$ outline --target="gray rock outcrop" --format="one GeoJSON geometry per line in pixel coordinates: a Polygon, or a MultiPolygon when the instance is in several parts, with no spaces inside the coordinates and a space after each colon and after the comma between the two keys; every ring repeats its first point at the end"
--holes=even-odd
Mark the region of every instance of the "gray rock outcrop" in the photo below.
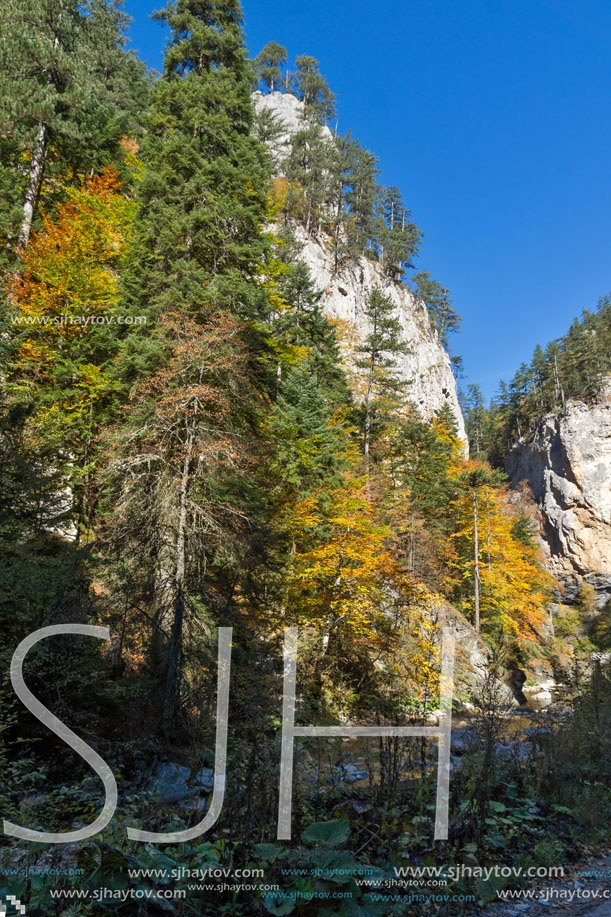
{"type": "Polygon", "coordinates": [[[460,701],[475,702],[476,706],[487,700],[502,706],[516,706],[517,702],[514,692],[505,682],[491,676],[490,671],[493,653],[490,647],[474,629],[461,612],[448,603],[444,603],[439,619],[440,626],[446,627],[453,633],[455,640],[455,668],[454,672],[455,698],[460,701]]]}
{"type": "Polygon", "coordinates": [[[566,589],[565,600],[575,600],[582,580],[588,583],[596,590],[601,606],[611,595],[611,400],[605,394],[599,403],[588,405],[581,402],[568,402],[563,413],[544,416],[532,436],[518,443],[509,454],[506,469],[513,487],[527,481],[541,514],[543,536],[551,570],[566,589]]]}
{"type": "MultiPolygon", "coordinates": [[[[364,257],[352,259],[336,272],[328,238],[323,234],[313,234],[308,238],[300,226],[292,225],[302,249],[300,257],[308,265],[313,280],[319,290],[323,291],[322,305],[326,315],[343,323],[353,331],[357,341],[363,340],[370,331],[364,311],[369,293],[374,286],[380,286],[395,302],[408,352],[397,358],[401,376],[408,384],[407,395],[423,417],[428,419],[447,403],[457,419],[459,436],[466,446],[467,440],[450,359],[430,321],[425,305],[403,285],[389,280],[377,263],[364,257]]],[[[282,175],[282,163],[289,151],[291,136],[303,127],[304,104],[292,95],[278,92],[267,94],[256,92],[254,98],[256,111],[270,111],[284,128],[278,137],[269,145],[278,175],[282,175]]],[[[332,143],[332,135],[328,128],[321,127],[321,135],[332,143]]]]}

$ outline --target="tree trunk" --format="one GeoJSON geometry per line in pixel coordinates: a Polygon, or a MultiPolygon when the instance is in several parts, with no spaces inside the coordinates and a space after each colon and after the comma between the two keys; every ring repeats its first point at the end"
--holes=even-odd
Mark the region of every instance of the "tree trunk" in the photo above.
{"type": "Polygon", "coordinates": [[[23,210],[23,217],[17,241],[17,250],[24,249],[28,242],[37,198],[39,191],[45,157],[47,140],[47,126],[45,122],[40,122],[34,150],[30,167],[23,210]]]}
{"type": "Polygon", "coordinates": [[[342,182],[338,199],[337,206],[335,227],[334,236],[334,245],[335,249],[334,254],[334,273],[337,273],[339,264],[338,261],[340,238],[341,217],[344,192],[344,186],[342,182]]]}
{"type": "Polygon", "coordinates": [[[174,614],[169,649],[162,727],[164,738],[169,739],[179,706],[180,694],[180,675],[182,640],[184,617],[186,536],[186,528],[188,483],[193,445],[193,436],[190,431],[187,439],[179,495],[179,510],[175,554],[174,595],[174,614]]]}
{"type": "Polygon", "coordinates": [[[558,367],[557,357],[558,356],[554,355],[554,370],[555,378],[556,400],[560,399],[563,410],[565,406],[565,400],[564,391],[560,381],[558,367]]]}
{"type": "Polygon", "coordinates": [[[312,199],[311,194],[308,197],[308,209],[307,214],[305,232],[306,230],[306,235],[309,239],[310,233],[311,220],[312,206],[312,199]]]}
{"type": "Polygon", "coordinates": [[[369,464],[370,440],[371,416],[372,411],[371,404],[371,399],[373,384],[374,360],[372,359],[370,364],[370,368],[367,391],[365,400],[366,410],[364,440],[364,455],[367,468],[369,464]]]}
{"type": "MultiPolygon", "coordinates": [[[[17,251],[24,249],[28,243],[36,202],[39,192],[47,146],[48,124],[42,120],[39,126],[30,167],[23,210],[23,217],[17,241],[17,251]]],[[[58,17],[56,31],[53,44],[54,54],[60,48],[59,32],[62,16],[61,11],[58,17]]],[[[50,85],[54,81],[50,70],[47,74],[47,84],[50,85]]]]}
{"type": "Polygon", "coordinates": [[[479,562],[479,547],[478,524],[477,492],[474,487],[473,492],[474,533],[474,537],[475,589],[474,593],[475,599],[475,627],[476,633],[480,633],[480,585],[479,562]]]}
{"type": "Polygon", "coordinates": [[[157,559],[153,589],[154,601],[151,624],[152,629],[149,652],[151,669],[154,673],[160,671],[163,667],[166,656],[168,621],[171,617],[173,608],[173,588],[175,568],[175,546],[172,542],[168,530],[171,525],[171,520],[167,514],[172,512],[172,507],[168,507],[155,522],[159,541],[157,549],[157,559]]]}

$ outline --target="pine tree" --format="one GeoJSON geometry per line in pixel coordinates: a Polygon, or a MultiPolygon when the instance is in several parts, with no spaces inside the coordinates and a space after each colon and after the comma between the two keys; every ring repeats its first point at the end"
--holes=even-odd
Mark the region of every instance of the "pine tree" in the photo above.
{"type": "Polygon", "coordinates": [[[461,318],[452,307],[452,302],[449,291],[431,277],[428,272],[423,271],[413,276],[416,294],[425,304],[428,312],[430,321],[437,332],[442,343],[447,350],[448,347],[448,334],[460,331],[461,318]]]}
{"type": "Polygon", "coordinates": [[[320,73],[319,62],[314,58],[308,55],[302,55],[296,59],[297,70],[293,78],[293,84],[298,96],[304,103],[307,109],[313,113],[317,121],[325,124],[336,116],[335,94],[331,92],[325,79],[320,73]]]}
{"type": "Polygon", "coordinates": [[[487,433],[488,423],[488,412],[485,405],[483,395],[479,386],[473,384],[468,387],[468,395],[464,396],[461,392],[461,406],[465,420],[466,431],[469,441],[472,457],[478,459],[486,458],[488,441],[487,433]]]}
{"type": "Polygon", "coordinates": [[[581,319],[576,319],[563,337],[549,343],[545,351],[539,345],[535,349],[531,362],[522,364],[509,384],[503,387],[498,399],[491,405],[496,419],[491,451],[496,464],[502,464],[507,451],[517,438],[528,435],[543,414],[552,410],[563,410],[568,398],[591,401],[598,397],[611,371],[611,320],[611,302],[607,296],[600,300],[596,311],[584,310],[581,319]]]}
{"type": "Polygon", "coordinates": [[[402,339],[401,325],[396,315],[396,307],[391,297],[385,294],[376,286],[371,291],[367,300],[365,313],[370,329],[364,341],[357,349],[357,353],[361,355],[357,360],[357,366],[365,371],[364,386],[364,431],[363,448],[366,466],[369,466],[372,426],[377,412],[385,402],[396,406],[396,399],[404,387],[397,373],[397,357],[407,351],[407,345],[402,339]]]}
{"type": "Polygon", "coordinates": [[[134,307],[157,316],[166,310],[181,309],[200,317],[221,307],[251,318],[267,308],[257,276],[269,247],[261,230],[267,210],[268,165],[264,150],[252,134],[251,71],[246,56],[241,29],[241,11],[237,0],[215,3],[204,0],[183,0],[158,15],[171,29],[173,37],[166,54],[163,77],[158,84],[149,120],[147,142],[143,149],[145,169],[141,185],[142,209],[134,252],[134,274],[126,279],[127,294],[134,307]]]}
{"type": "Polygon", "coordinates": [[[316,122],[293,135],[290,152],[285,164],[285,168],[288,185],[285,209],[285,216],[296,211],[303,223],[308,236],[316,219],[321,220],[328,196],[327,183],[328,144],[322,136],[319,124],[316,122]],[[298,188],[304,196],[301,212],[295,205],[293,188],[298,188]]]}
{"type": "Polygon", "coordinates": [[[284,251],[288,262],[277,288],[282,300],[282,307],[271,323],[274,337],[299,355],[316,381],[317,387],[328,403],[335,407],[346,404],[351,398],[341,360],[336,331],[323,312],[321,304],[322,293],[316,290],[308,266],[298,259],[298,252],[284,251]]]}
{"type": "Polygon", "coordinates": [[[162,723],[162,731],[167,738],[173,732],[180,709],[180,695],[183,676],[184,634],[187,624],[214,606],[215,591],[211,576],[203,574],[218,562],[222,570],[239,563],[240,539],[247,545],[241,476],[256,451],[253,444],[252,419],[257,409],[257,395],[248,376],[248,360],[243,349],[235,344],[243,336],[240,320],[226,311],[202,324],[183,314],[167,315],[159,329],[167,354],[164,366],[137,384],[119,429],[109,431],[106,485],[108,505],[111,510],[110,531],[116,553],[127,561],[136,556],[139,567],[147,569],[151,592],[153,665],[163,634],[167,642],[162,723]]]}
{"type": "Polygon", "coordinates": [[[332,248],[334,259],[334,271],[338,272],[350,256],[349,231],[350,216],[347,205],[346,194],[349,186],[350,148],[353,142],[348,134],[347,138],[336,136],[334,143],[329,145],[326,168],[327,202],[329,218],[329,228],[332,238],[332,248]]]}
{"type": "Polygon", "coordinates": [[[346,188],[345,199],[352,218],[347,224],[350,247],[358,255],[363,253],[376,233],[376,206],[378,198],[377,177],[380,171],[377,167],[378,161],[374,155],[362,147],[359,142],[351,139],[345,145],[346,167],[346,188]]]}
{"type": "Polygon", "coordinates": [[[414,223],[410,220],[411,215],[404,206],[400,190],[395,186],[388,188],[380,188],[378,206],[380,213],[378,224],[377,240],[380,253],[380,259],[383,265],[385,273],[394,280],[400,280],[404,273],[405,269],[413,267],[413,260],[417,253],[422,234],[414,223]]]}
{"type": "Polygon", "coordinates": [[[332,402],[325,397],[325,393],[308,359],[303,365],[285,373],[269,418],[269,427],[273,440],[273,452],[268,469],[271,479],[276,481],[281,501],[301,499],[317,487],[329,485],[345,465],[346,457],[346,433],[339,413],[335,410],[332,402]]]}
{"type": "Polygon", "coordinates": [[[287,49],[272,40],[262,49],[254,60],[255,69],[260,79],[268,89],[272,92],[281,86],[282,73],[281,68],[287,63],[287,49]]]}
{"type": "Polygon", "coordinates": [[[444,410],[431,422],[425,421],[411,410],[394,420],[389,438],[389,457],[387,473],[391,501],[388,512],[398,556],[403,556],[409,573],[430,588],[440,590],[444,589],[448,562],[453,553],[450,537],[452,530],[450,506],[456,495],[456,481],[454,469],[462,450],[457,437],[456,421],[451,412],[444,410]]]}

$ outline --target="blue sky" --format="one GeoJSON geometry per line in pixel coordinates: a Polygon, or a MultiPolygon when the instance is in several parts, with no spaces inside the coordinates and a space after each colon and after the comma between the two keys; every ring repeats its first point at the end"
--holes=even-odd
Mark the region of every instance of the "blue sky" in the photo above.
{"type": "MultiPolygon", "coordinates": [[[[455,307],[463,316],[463,331],[450,342],[466,363],[462,386],[477,382],[487,396],[493,395],[501,378],[508,379],[536,346],[562,334],[583,307],[593,308],[599,297],[611,289],[611,53],[611,4],[606,0],[296,0],[244,0],[247,47],[254,56],[270,38],[288,47],[290,62],[301,52],[315,56],[338,99],[340,133],[349,130],[379,157],[385,183],[398,185],[425,237],[419,264],[452,291],[455,307]]],[[[162,1],[127,0],[126,9],[134,19],[131,32],[133,46],[150,65],[159,69],[165,33],[147,17],[162,1]]]]}

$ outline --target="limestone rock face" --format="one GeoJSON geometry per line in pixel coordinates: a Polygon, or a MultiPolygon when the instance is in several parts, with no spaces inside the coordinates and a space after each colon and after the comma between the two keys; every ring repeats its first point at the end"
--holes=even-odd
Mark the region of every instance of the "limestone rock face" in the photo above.
{"type": "MultiPolygon", "coordinates": [[[[323,292],[322,304],[326,316],[341,321],[351,328],[357,340],[363,340],[370,331],[364,311],[369,293],[376,284],[396,303],[398,317],[403,329],[403,336],[409,347],[408,353],[397,357],[401,375],[408,384],[407,395],[427,420],[446,403],[450,406],[457,420],[460,439],[466,444],[467,440],[450,360],[429,320],[425,305],[404,286],[387,279],[378,263],[363,257],[351,261],[336,272],[328,238],[323,234],[313,234],[308,238],[299,225],[292,228],[302,247],[301,258],[308,266],[317,288],[323,292]]],[[[270,110],[285,127],[283,134],[270,146],[278,175],[282,175],[282,162],[288,152],[291,136],[303,127],[303,104],[292,95],[276,92],[267,95],[257,92],[254,96],[256,110],[270,110]]],[[[332,136],[328,128],[321,127],[322,134],[331,142],[332,136]]]]}
{"type": "MultiPolygon", "coordinates": [[[[291,93],[284,93],[277,91],[266,94],[256,91],[253,96],[256,113],[268,111],[276,118],[278,125],[283,128],[278,137],[268,144],[275,165],[279,167],[290,151],[291,136],[304,128],[304,104],[291,93]]],[[[323,139],[332,140],[332,132],[325,126],[320,128],[323,139]]]]}
{"type": "Polygon", "coordinates": [[[455,697],[464,701],[480,703],[485,695],[492,695],[496,703],[505,706],[517,706],[518,703],[510,686],[502,681],[490,678],[491,649],[462,614],[452,605],[445,603],[440,618],[440,624],[452,632],[455,639],[455,664],[454,673],[455,697]]]}
{"type": "Polygon", "coordinates": [[[526,480],[540,511],[543,523],[543,532],[552,571],[566,588],[566,599],[575,599],[580,582],[584,580],[596,589],[600,604],[604,603],[611,594],[611,399],[605,399],[591,406],[580,402],[568,402],[563,413],[545,415],[530,438],[517,444],[509,454],[506,468],[513,486],[526,480]]]}

